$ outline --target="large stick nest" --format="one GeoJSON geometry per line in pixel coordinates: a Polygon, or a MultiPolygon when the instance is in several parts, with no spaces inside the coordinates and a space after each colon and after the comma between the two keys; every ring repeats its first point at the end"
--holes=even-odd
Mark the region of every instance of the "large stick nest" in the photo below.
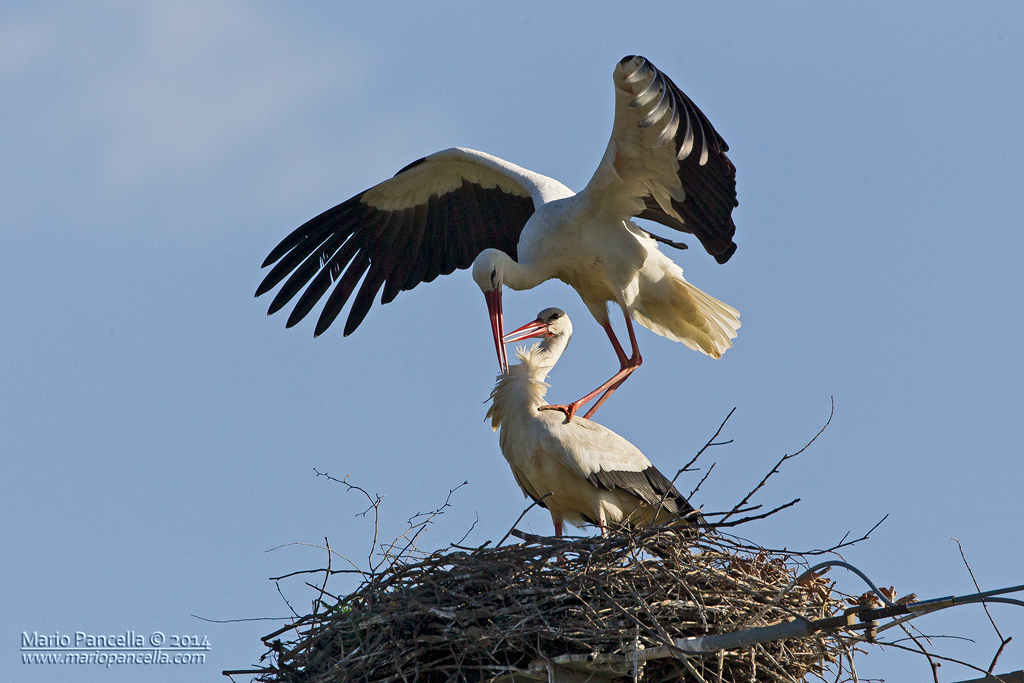
{"type": "Polygon", "coordinates": [[[841,605],[829,582],[812,575],[778,597],[797,576],[799,556],[755,551],[738,541],[709,531],[679,533],[664,528],[635,531],[618,530],[606,538],[547,539],[515,533],[527,543],[471,549],[455,546],[418,558],[399,557],[385,569],[366,576],[358,590],[338,599],[322,593],[312,614],[267,638],[269,664],[256,678],[281,683],[339,683],[343,681],[441,681],[516,680],[548,680],[544,662],[556,661],[578,670],[650,681],[795,681],[810,673],[820,674],[841,653],[841,644],[824,633],[733,650],[706,657],[684,657],[671,647],[675,639],[720,634],[799,618],[816,619],[831,616],[841,605]],[[637,652],[659,647],[667,655],[657,658],[637,657],[637,652]],[[276,639],[289,632],[290,640],[276,639]]]}

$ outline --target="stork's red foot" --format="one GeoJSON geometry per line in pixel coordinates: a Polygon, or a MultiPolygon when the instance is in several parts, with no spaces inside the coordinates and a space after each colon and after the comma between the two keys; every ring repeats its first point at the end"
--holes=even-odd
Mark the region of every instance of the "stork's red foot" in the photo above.
{"type": "Polygon", "coordinates": [[[579,408],[581,404],[578,402],[566,405],[558,404],[541,406],[538,410],[556,410],[562,412],[566,415],[566,423],[570,422],[579,408]]]}

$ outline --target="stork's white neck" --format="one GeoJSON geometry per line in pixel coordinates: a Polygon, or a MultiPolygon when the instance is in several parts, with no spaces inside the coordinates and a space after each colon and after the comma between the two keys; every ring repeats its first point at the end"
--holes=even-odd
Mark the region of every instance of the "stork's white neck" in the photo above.
{"type": "Polygon", "coordinates": [[[500,273],[500,283],[517,291],[531,289],[550,279],[554,275],[545,272],[540,268],[533,264],[518,262],[504,252],[497,249],[487,249],[478,256],[478,261],[491,264],[489,270],[493,269],[500,273]]]}
{"type": "Polygon", "coordinates": [[[545,381],[548,374],[557,362],[568,342],[568,335],[549,337],[528,349],[518,349],[515,354],[521,362],[510,367],[507,373],[501,375],[491,393],[492,404],[486,416],[492,420],[492,426],[496,429],[511,415],[528,415],[534,410],[546,404],[544,398],[549,385],[545,381]]]}

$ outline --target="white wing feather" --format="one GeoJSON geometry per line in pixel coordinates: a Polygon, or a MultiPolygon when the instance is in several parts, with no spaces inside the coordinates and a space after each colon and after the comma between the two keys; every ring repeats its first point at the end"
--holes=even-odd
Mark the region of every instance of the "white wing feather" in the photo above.
{"type": "MultiPolygon", "coordinates": [[[[604,155],[593,177],[580,195],[600,204],[604,210],[611,210],[624,219],[637,215],[644,209],[643,196],[652,195],[664,209],[674,215],[669,197],[681,202],[687,197],[678,175],[678,163],[675,145],[666,143],[666,133],[675,131],[679,125],[689,125],[689,116],[684,108],[669,107],[666,99],[656,99],[667,92],[664,88],[659,91],[658,72],[648,63],[642,64],[638,70],[630,72],[633,62],[616,66],[614,77],[616,106],[612,134],[604,155]],[[678,120],[681,114],[686,121],[678,120]]],[[[688,151],[685,145],[680,154],[688,151]]]]}
{"type": "Polygon", "coordinates": [[[402,210],[425,203],[432,194],[442,195],[454,190],[467,181],[488,189],[498,188],[508,194],[533,198],[535,208],[551,200],[573,195],[572,191],[557,180],[526,169],[487,153],[465,148],[453,148],[432,154],[400,171],[396,176],[377,185],[362,194],[362,201],[378,209],[388,211],[402,210]]]}
{"type": "Polygon", "coordinates": [[[562,413],[555,411],[541,411],[537,421],[547,426],[537,434],[546,452],[557,455],[563,464],[579,476],[585,479],[596,473],[612,471],[641,472],[652,466],[650,460],[629,441],[602,425],[578,416],[567,424],[562,413]]]}

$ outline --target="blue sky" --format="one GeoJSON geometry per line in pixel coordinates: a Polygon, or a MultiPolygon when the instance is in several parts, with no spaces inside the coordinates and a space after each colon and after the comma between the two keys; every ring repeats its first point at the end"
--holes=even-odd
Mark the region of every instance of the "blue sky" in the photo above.
{"type": "MultiPolygon", "coordinates": [[[[240,3],[15,2],[0,8],[0,349],[1,544],[0,679],[63,682],[66,669],[21,664],[21,632],[166,633],[209,637],[208,663],[184,671],[192,680],[256,662],[275,621],[217,624],[196,620],[286,616],[288,608],[267,577],[323,565],[323,552],[304,544],[323,543],[353,558],[365,557],[371,535],[360,498],[314,475],[315,467],[384,495],[382,534],[398,535],[409,515],[439,506],[449,489],[468,481],[424,542],[430,548],[458,539],[475,523],[467,542],[498,540],[525,506],[483,415],[496,368],[483,299],[466,271],[436,280],[375,309],[348,339],[336,328],[314,341],[312,319],[290,330],[254,296],[264,256],[295,226],[429,153],[456,145],[482,149],[581,189],[606,148],[612,117],[612,68],[625,54],[645,54],[693,98],[725,138],[738,171],[737,254],[723,267],[697,248],[672,254],[691,282],[741,310],[743,326],[733,348],[718,362],[640,330],[645,364],[597,415],[668,473],[690,458],[735,406],[715,471],[694,502],[712,511],[730,507],[784,454],[802,446],[837,408],[830,429],[761,493],[765,505],[803,498],[796,508],[745,529],[746,537],[772,547],[821,548],[890,516],[871,539],[844,554],[880,583],[929,597],[974,591],[952,537],[959,538],[983,588],[1024,583],[1021,334],[1024,159],[1024,9],[1015,3],[770,5],[522,3],[496,10],[482,3],[240,3]]],[[[604,336],[569,287],[550,284],[504,297],[507,323],[515,327],[552,304],[572,315],[577,333],[552,378],[551,400],[572,400],[611,374],[617,364],[604,336]]],[[[934,650],[987,666],[997,642],[979,607],[919,619],[922,630],[976,639],[935,641],[934,650]]],[[[873,650],[857,663],[861,676],[925,680],[928,666],[918,658],[873,650]]],[[[181,667],[82,667],[73,674],[79,681],[182,680],[181,667]]],[[[999,669],[1024,669],[1024,612],[999,606],[992,611],[1012,642],[999,669]]],[[[297,611],[307,610],[312,593],[297,580],[281,586],[297,611]]],[[[546,512],[532,511],[523,524],[537,533],[551,532],[546,512]]],[[[942,680],[972,678],[970,672],[946,666],[942,680]]]]}

